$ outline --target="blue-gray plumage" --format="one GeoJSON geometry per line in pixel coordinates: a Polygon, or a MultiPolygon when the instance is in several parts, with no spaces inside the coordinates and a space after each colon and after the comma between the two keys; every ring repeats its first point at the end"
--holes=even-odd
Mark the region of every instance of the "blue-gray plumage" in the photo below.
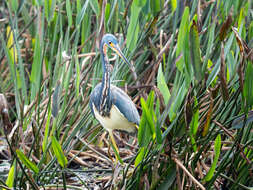
{"type": "Polygon", "coordinates": [[[110,72],[109,63],[107,55],[107,47],[111,48],[114,51],[128,64],[130,64],[123,54],[120,49],[116,38],[111,34],[107,34],[103,36],[100,46],[101,59],[103,68],[103,75],[102,82],[96,85],[90,96],[90,100],[89,104],[93,114],[95,117],[108,132],[111,137],[113,144],[118,152],[117,147],[112,134],[113,129],[126,131],[130,133],[136,132],[139,124],[140,118],[139,114],[134,104],[128,95],[124,91],[119,88],[115,86],[110,84],[110,72]]]}
{"type": "MultiPolygon", "coordinates": [[[[111,92],[109,93],[111,94],[110,97],[111,101],[110,106],[115,105],[120,112],[121,113],[122,113],[127,120],[132,123],[135,124],[139,125],[140,118],[137,110],[134,104],[128,95],[123,91],[119,88],[113,85],[110,85],[111,92]]],[[[96,116],[95,115],[92,104],[94,104],[97,110],[99,111],[99,101],[96,101],[96,98],[100,96],[101,88],[102,83],[99,83],[94,89],[90,97],[90,107],[94,116],[96,116]]],[[[132,127],[134,128],[126,129],[124,130],[131,133],[133,132],[136,132],[137,127],[132,127]]],[[[123,130],[119,128],[117,128],[120,130],[123,130]]],[[[110,115],[106,116],[109,117],[110,117],[110,115]]]]}

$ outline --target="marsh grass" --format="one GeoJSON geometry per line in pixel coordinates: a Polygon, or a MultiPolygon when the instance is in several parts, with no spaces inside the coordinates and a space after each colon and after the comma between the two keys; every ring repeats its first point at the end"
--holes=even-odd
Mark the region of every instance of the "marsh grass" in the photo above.
{"type": "Polygon", "coordinates": [[[105,1],[91,0],[62,1],[50,0],[25,1],[5,0],[0,2],[0,56],[1,130],[0,168],[6,165],[6,159],[11,165],[8,171],[1,171],[0,188],[35,189],[49,188],[56,189],[112,188],[120,189],[252,189],[253,185],[253,139],[252,126],[253,84],[252,80],[253,68],[252,44],[253,34],[253,6],[251,1],[211,1],[143,0],[125,1],[109,0],[105,1]],[[137,137],[131,137],[115,133],[121,150],[120,155],[125,164],[119,167],[112,164],[113,150],[108,148],[109,142],[106,133],[90,113],[88,104],[91,91],[102,78],[102,69],[98,50],[100,39],[104,33],[112,33],[116,35],[124,53],[133,64],[133,68],[127,68],[118,57],[112,61],[112,82],[126,91],[132,98],[142,116],[137,137]]]}

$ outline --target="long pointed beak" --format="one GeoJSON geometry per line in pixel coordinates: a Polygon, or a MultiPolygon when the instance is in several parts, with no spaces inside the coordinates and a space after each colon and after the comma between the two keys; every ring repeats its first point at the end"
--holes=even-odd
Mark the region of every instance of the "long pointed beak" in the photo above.
{"type": "Polygon", "coordinates": [[[130,68],[132,67],[130,63],[124,55],[121,50],[119,46],[120,45],[116,45],[115,47],[114,45],[114,49],[117,54],[123,59],[125,63],[127,63],[130,68]]]}

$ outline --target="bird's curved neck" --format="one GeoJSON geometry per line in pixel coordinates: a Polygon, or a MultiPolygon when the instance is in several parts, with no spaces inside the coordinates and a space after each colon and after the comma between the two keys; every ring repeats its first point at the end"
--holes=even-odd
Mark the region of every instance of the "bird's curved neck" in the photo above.
{"type": "Polygon", "coordinates": [[[103,75],[101,88],[100,103],[99,108],[100,106],[100,111],[102,114],[103,115],[108,115],[109,113],[110,108],[111,104],[110,95],[110,71],[108,58],[106,52],[107,54],[107,46],[105,45],[101,45],[100,49],[102,65],[103,67],[103,75]]]}

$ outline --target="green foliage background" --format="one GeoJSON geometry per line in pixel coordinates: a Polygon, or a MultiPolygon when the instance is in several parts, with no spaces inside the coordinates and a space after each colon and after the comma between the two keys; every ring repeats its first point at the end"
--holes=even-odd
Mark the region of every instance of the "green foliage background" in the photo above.
{"type": "MultiPolygon", "coordinates": [[[[0,91],[7,99],[9,120],[15,132],[8,141],[7,150],[10,155],[11,170],[0,177],[1,188],[15,187],[22,189],[47,187],[58,188],[54,185],[56,180],[59,187],[73,189],[89,188],[90,184],[79,177],[75,185],[67,183],[68,173],[78,177],[80,171],[71,169],[70,163],[74,160],[68,156],[72,149],[84,152],[90,148],[87,144],[98,145],[96,139],[101,135],[102,131],[97,122],[92,116],[88,107],[89,95],[94,87],[103,78],[98,47],[104,33],[111,33],[117,36],[121,47],[127,58],[133,63],[134,69],[122,64],[120,59],[113,60],[112,82],[119,87],[125,88],[134,101],[142,117],[137,137],[139,145],[138,151],[132,154],[131,160],[121,167],[119,179],[116,184],[109,182],[106,187],[113,187],[117,189],[212,189],[216,188],[241,189],[253,189],[253,127],[252,123],[253,87],[253,2],[249,0],[221,0],[215,1],[181,0],[129,0],[5,0],[0,2],[0,91]]],[[[7,133],[6,116],[0,101],[2,136],[7,133]]],[[[107,155],[99,155],[110,162],[107,155]]],[[[98,183],[100,188],[104,188],[105,183],[98,183]]],[[[97,175],[101,175],[101,171],[93,170],[97,175]]]]}

